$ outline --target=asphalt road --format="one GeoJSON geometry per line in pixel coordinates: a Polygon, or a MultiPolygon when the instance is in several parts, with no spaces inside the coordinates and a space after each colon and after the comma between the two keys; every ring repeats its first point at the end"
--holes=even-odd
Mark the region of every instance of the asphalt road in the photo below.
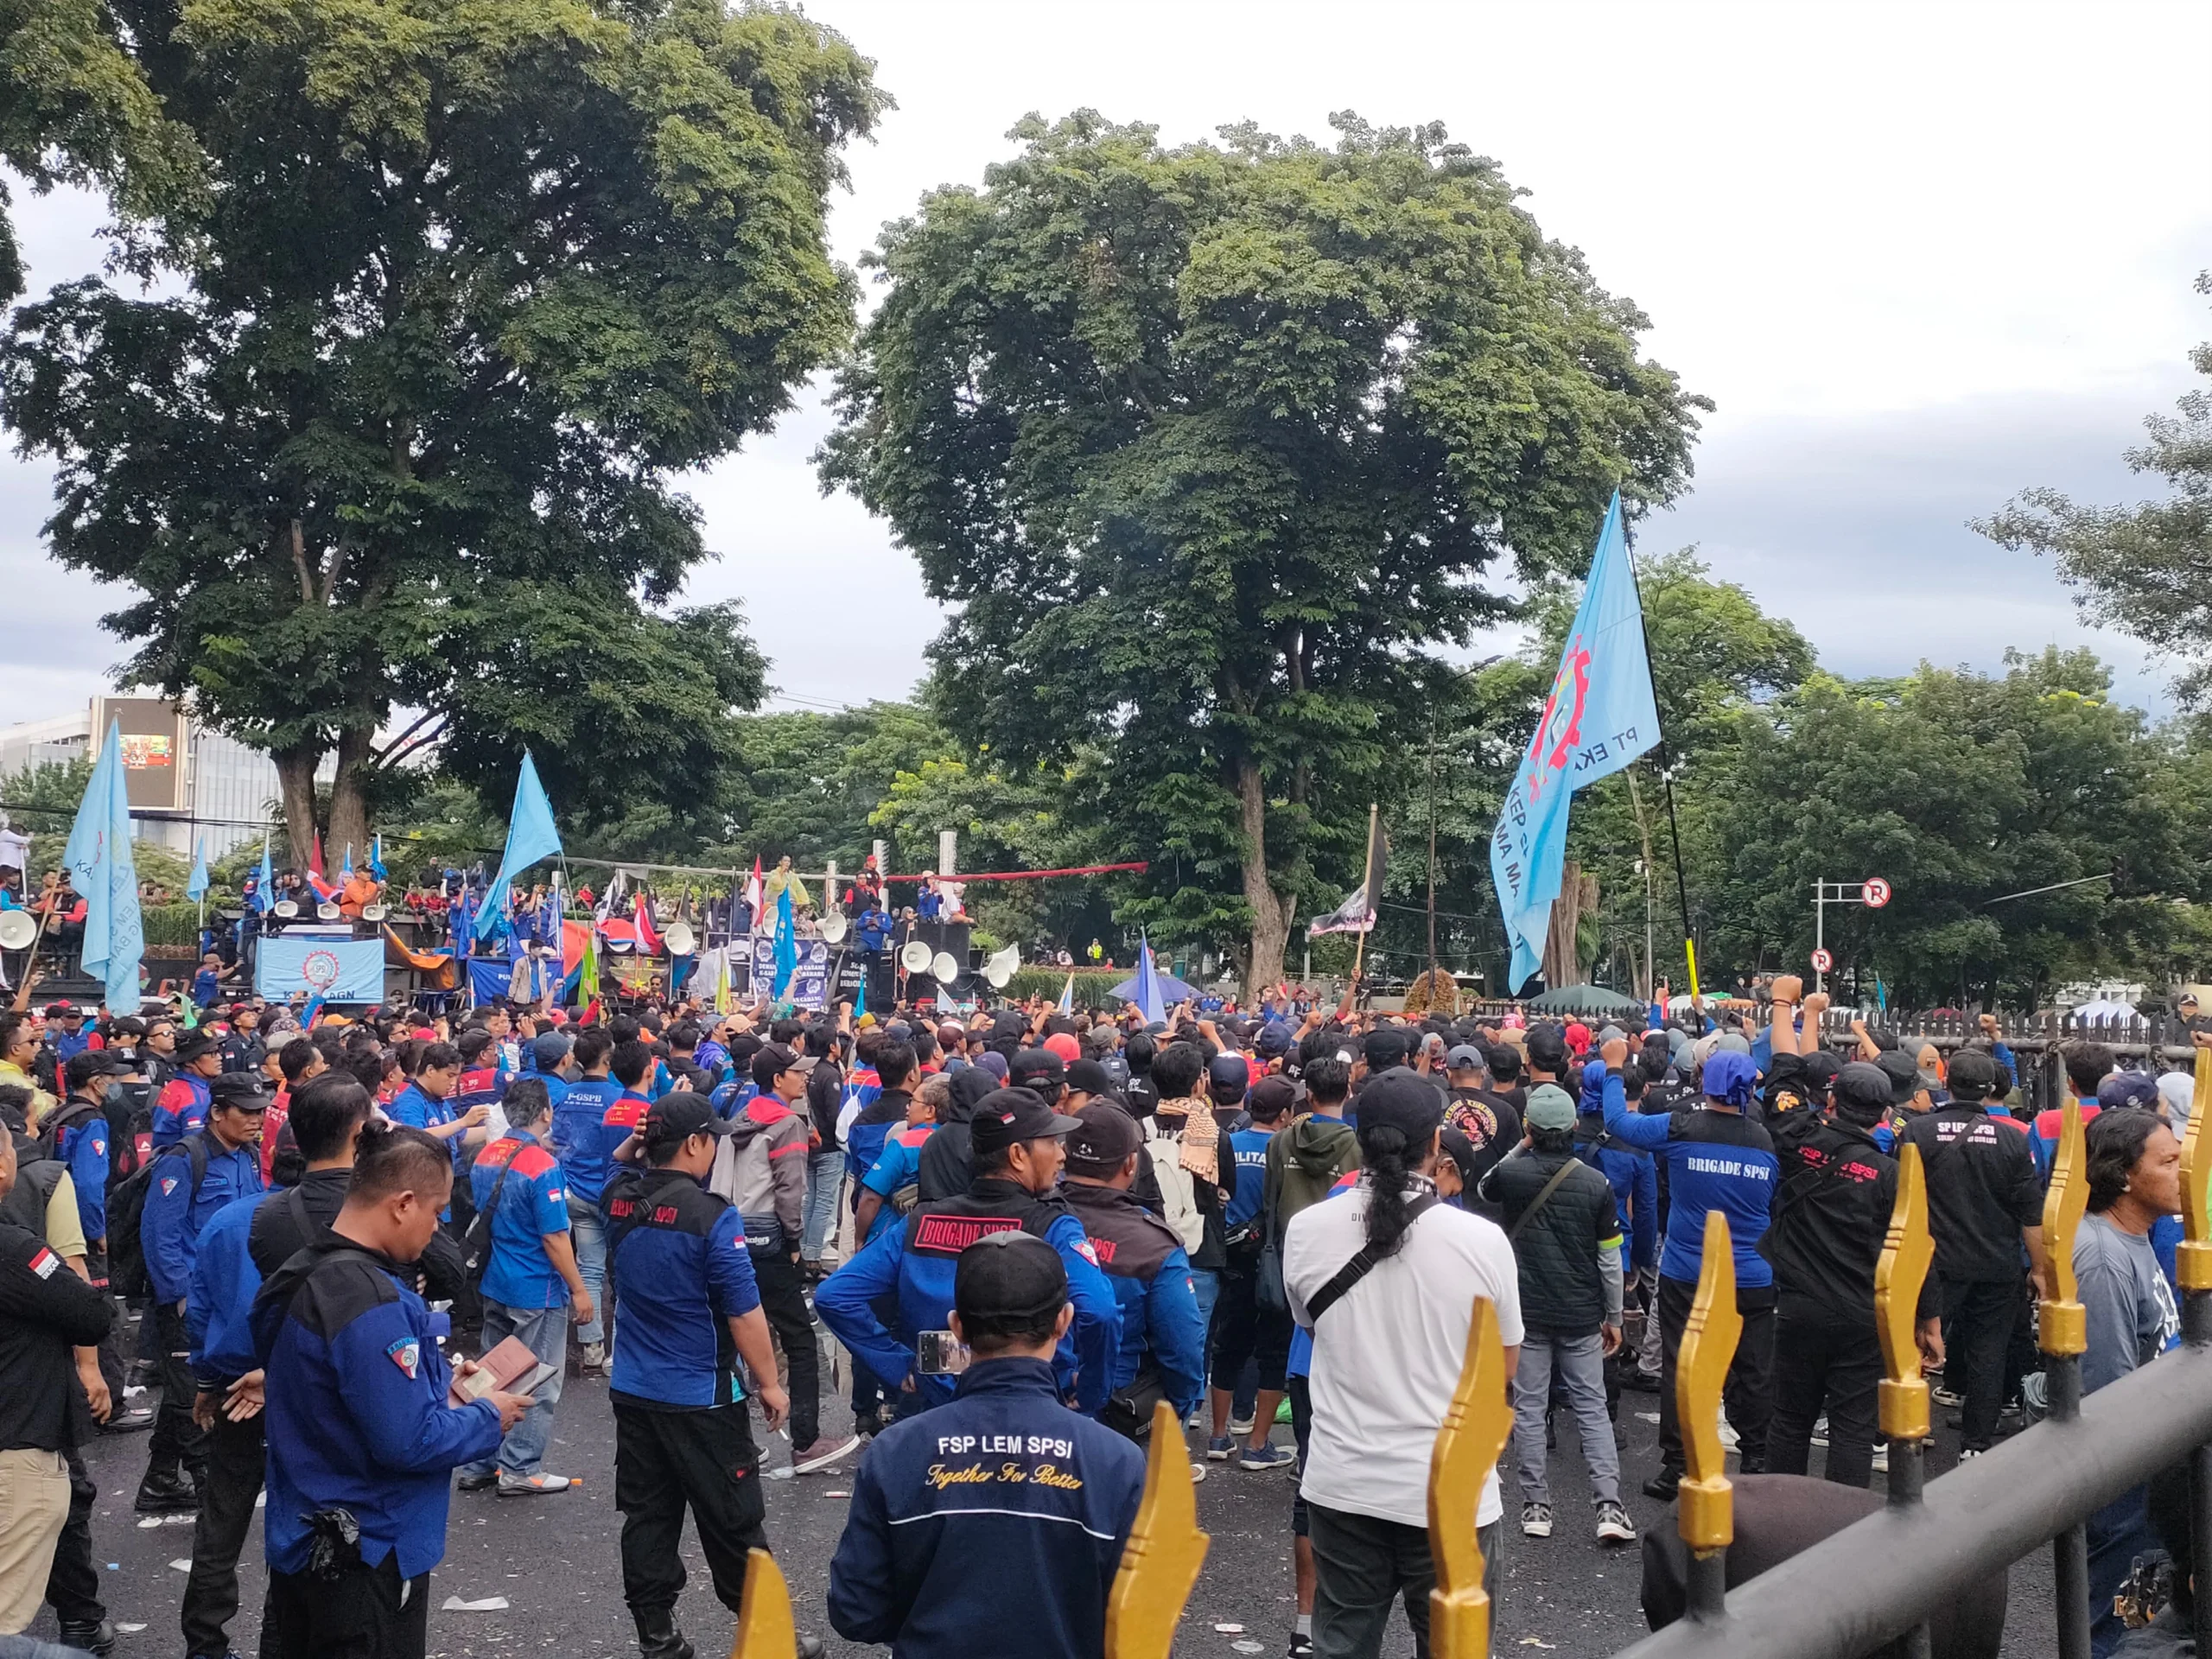
{"type": "MultiPolygon", "coordinates": [[[[612,1426],[605,1382],[570,1375],[547,1469],[582,1478],[582,1488],[550,1497],[499,1499],[486,1493],[454,1497],[446,1559],[433,1575],[430,1651],[435,1655],[620,1659],[635,1652],[633,1630],[621,1598],[618,1546],[620,1517],[613,1506],[612,1426]],[[438,1611],[449,1597],[507,1599],[501,1611],[438,1611]]],[[[1591,1529],[1587,1475],[1566,1421],[1550,1475],[1559,1526],[1548,1541],[1522,1539],[1509,1477],[1509,1532],[1495,1651],[1587,1659],[1612,1654],[1643,1635],[1637,1548],[1599,1545],[1591,1529]]],[[[1214,1659],[1282,1652],[1294,1611],[1288,1529],[1293,1476],[1212,1464],[1198,1493],[1199,1520],[1212,1542],[1178,1647],[1179,1654],[1214,1659]]],[[[102,1491],[93,1518],[95,1555],[106,1570],[111,1616],[124,1627],[118,1659],[181,1652],[177,1618],[192,1531],[189,1520],[148,1528],[130,1507],[146,1452],[145,1435],[102,1436],[87,1459],[102,1491]]],[[[829,1637],[832,1655],[871,1651],[836,1640],[823,1613],[829,1561],[842,1528],[855,1458],[821,1474],[766,1483],[769,1535],[792,1590],[800,1629],[829,1637]]],[[[2005,1654],[2015,1659],[2055,1655],[2047,1551],[2013,1568],[2005,1654]]],[[[1640,1529],[1672,1526],[1672,1510],[1635,1490],[1656,1464],[1656,1397],[1629,1394],[1622,1401],[1619,1430],[1628,1505],[1640,1529]]],[[[734,1621],[715,1599],[690,1532],[683,1552],[690,1579],[678,1620],[703,1656],[728,1652],[734,1621]]],[[[255,1652],[263,1580],[257,1529],[243,1562],[242,1611],[231,1633],[239,1653],[255,1652]]],[[[772,1436],[764,1465],[788,1469],[788,1443],[772,1436]]],[[[1948,1468],[1956,1444],[1941,1430],[1932,1467],[1948,1468]]],[[[842,1403],[824,1398],[824,1426],[850,1423],[842,1403]]],[[[1401,1617],[1385,1653],[1411,1653],[1401,1617]]],[[[29,1633],[53,1637],[50,1609],[29,1633]]]]}

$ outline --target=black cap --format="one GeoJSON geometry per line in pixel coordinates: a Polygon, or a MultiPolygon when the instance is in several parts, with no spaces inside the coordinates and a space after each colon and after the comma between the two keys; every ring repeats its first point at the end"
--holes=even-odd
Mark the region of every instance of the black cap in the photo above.
{"type": "Polygon", "coordinates": [[[1947,1084],[1953,1096],[1962,1102],[1983,1102],[1995,1094],[1999,1066],[1993,1054],[1970,1047],[1955,1053],[1947,1070],[1947,1084]]]}
{"type": "Polygon", "coordinates": [[[1108,1101],[1092,1101],[1074,1116],[1079,1126],[1070,1133],[1066,1144],[1067,1166],[1071,1172],[1097,1177],[1110,1177],[1143,1143],[1142,1133],[1134,1118],[1121,1106],[1108,1101]]]}
{"type": "Polygon", "coordinates": [[[81,1088],[102,1077],[131,1070],[130,1063],[113,1057],[105,1052],[87,1050],[71,1057],[65,1067],[67,1086],[73,1090],[81,1088]]]}
{"type": "Polygon", "coordinates": [[[1045,1240],[1020,1230],[1009,1229],[983,1236],[961,1251],[955,1268],[954,1308],[966,1326],[1033,1319],[1057,1311],[1068,1299],[1067,1273],[1057,1249],[1045,1240]]]}
{"type": "Polygon", "coordinates": [[[1413,1151],[1425,1152],[1435,1131],[1443,1122],[1446,1096],[1440,1087],[1423,1075],[1402,1067],[1370,1077],[1356,1098],[1357,1118],[1361,1130],[1385,1126],[1399,1128],[1413,1151]]]}
{"type": "Polygon", "coordinates": [[[1286,1076],[1270,1075],[1261,1079],[1251,1090],[1249,1106],[1254,1119],[1270,1122],[1278,1121],[1285,1115],[1295,1110],[1299,1097],[1299,1086],[1286,1076]]]}
{"type": "Polygon", "coordinates": [[[264,1080],[257,1072],[238,1071],[221,1074],[211,1081],[209,1090],[212,1103],[217,1107],[226,1107],[253,1112],[264,1111],[270,1103],[270,1095],[264,1080]]]}
{"type": "Polygon", "coordinates": [[[1010,1087],[992,1091],[976,1103],[970,1121],[971,1146],[978,1154],[1020,1142],[1065,1135],[1081,1127],[1079,1119],[1054,1112],[1035,1091],[1026,1088],[1010,1087]]]}
{"type": "Polygon", "coordinates": [[[1250,1084],[1250,1068],[1242,1055],[1224,1052],[1214,1057],[1208,1065],[1208,1082],[1211,1089],[1225,1091],[1232,1090],[1240,1101],[1250,1084]]]}
{"type": "Polygon", "coordinates": [[[1069,1090],[1091,1096],[1105,1095],[1113,1090],[1113,1082],[1105,1066],[1096,1059],[1083,1058],[1066,1068],[1066,1080],[1069,1090]]]}
{"type": "Polygon", "coordinates": [[[1830,1095],[1839,1108],[1861,1114],[1878,1115],[1894,1103],[1891,1079],[1885,1069],[1873,1063],[1854,1062],[1843,1065],[1830,1085],[1830,1095]]]}
{"type": "Polygon", "coordinates": [[[1903,1105],[1910,1103],[1921,1088],[1920,1070],[1916,1060],[1898,1048],[1885,1049],[1874,1064],[1891,1082],[1892,1104],[1903,1105]]]}
{"type": "Polygon", "coordinates": [[[208,1053],[215,1052],[219,1046],[219,1042],[202,1029],[178,1039],[173,1058],[177,1065],[186,1065],[208,1053]]]}
{"type": "Polygon", "coordinates": [[[700,1134],[725,1137],[733,1132],[734,1124],[714,1111],[706,1096],[689,1090],[676,1090],[652,1103],[639,1126],[643,1138],[650,1144],[668,1147],[700,1134]]]}
{"type": "Polygon", "coordinates": [[[1067,1079],[1065,1065],[1058,1053],[1044,1048],[1027,1048],[1017,1052],[1009,1063],[1009,1084],[1019,1086],[1034,1080],[1062,1084],[1067,1079]]]}
{"type": "Polygon", "coordinates": [[[1530,1064],[1556,1076],[1564,1071],[1567,1059],[1567,1049],[1563,1032],[1556,1026],[1543,1023],[1529,1030],[1526,1043],[1527,1056],[1530,1064]]]}

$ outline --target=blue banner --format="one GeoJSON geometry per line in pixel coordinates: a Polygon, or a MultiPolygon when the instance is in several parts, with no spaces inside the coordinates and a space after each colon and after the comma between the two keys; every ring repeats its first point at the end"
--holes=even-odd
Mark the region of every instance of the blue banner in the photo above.
{"type": "Polygon", "coordinates": [[[381,1001],[384,995],[385,944],[380,938],[365,940],[335,939],[277,935],[262,939],[257,957],[255,989],[270,1000],[287,999],[297,992],[331,1004],[364,1004],[381,1001]]]}
{"type": "Polygon", "coordinates": [[[1657,743],[1660,735],[1637,589],[1628,556],[1617,491],[1601,530],[1584,595],[1560,657],[1550,694],[1494,832],[1490,862],[1512,953],[1509,992],[1526,983],[1540,969],[1553,904],[1560,888],[1572,792],[1619,770],[1657,743]]]}

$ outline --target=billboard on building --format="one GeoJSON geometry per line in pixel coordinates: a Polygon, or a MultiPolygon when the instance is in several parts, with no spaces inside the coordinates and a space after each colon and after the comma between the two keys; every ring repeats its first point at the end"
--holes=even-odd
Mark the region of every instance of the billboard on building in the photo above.
{"type": "Polygon", "coordinates": [[[95,757],[111,720],[118,725],[128,804],[133,810],[181,813],[189,810],[187,776],[187,721],[180,707],[162,698],[103,697],[92,700],[92,743],[95,757]]]}

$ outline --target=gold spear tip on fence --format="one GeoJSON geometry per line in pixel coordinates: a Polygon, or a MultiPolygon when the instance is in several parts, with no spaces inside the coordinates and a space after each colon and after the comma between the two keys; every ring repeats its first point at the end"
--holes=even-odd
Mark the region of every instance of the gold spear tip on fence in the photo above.
{"type": "Polygon", "coordinates": [[[2212,1182],[2212,1147],[2204,1130],[2208,1116],[2212,1116],[2212,1048],[2196,1050],[2193,1103],[2183,1144],[2183,1192],[2185,1238],[2177,1248],[2176,1277],[2178,1287],[2184,1291],[2212,1291],[2212,1195],[2208,1195],[2208,1182],[2212,1182]]]}
{"type": "Polygon", "coordinates": [[[1930,1389],[1923,1376],[1916,1334],[1918,1300],[1933,1257],[1924,1171],[1917,1146],[1901,1141],[1898,1151],[1899,1173],[1896,1199],[1875,1277],[1875,1305],[1886,1375],[1879,1388],[1880,1423],[1885,1435],[1893,1440],[1925,1440],[1931,1433],[1930,1389]]]}
{"type": "Polygon", "coordinates": [[[1488,1298],[1475,1299],[1463,1369],[1433,1447],[1428,1489],[1429,1540],[1437,1582],[1430,1595],[1430,1650],[1436,1659],[1484,1659],[1490,1650],[1491,1603],[1483,1586],[1484,1560],[1476,1522],[1484,1487],[1511,1433],[1513,1414],[1508,1396],[1503,1347],[1494,1306],[1488,1298]]]}
{"type": "Polygon", "coordinates": [[[1732,1487],[1726,1474],[1725,1450],[1718,1433],[1723,1389],[1744,1325],[1737,1302],[1731,1235],[1725,1215],[1714,1210],[1706,1215],[1700,1281],[1680,1345],[1676,1372],[1676,1409],[1683,1437],[1687,1471],[1679,1486],[1678,1532],[1691,1550],[1702,1554],[1723,1550],[1732,1541],[1732,1487]]]}
{"type": "Polygon", "coordinates": [[[2039,1306],[2038,1341],[2042,1352],[2055,1357],[2078,1356],[2086,1351],[2086,1310],[2079,1300],[2074,1263],[2074,1243],[2085,1212],[2088,1191],[2085,1145],[2081,1105],[2069,1084],[2065,1087],[2062,1114],[2063,1133],[2046,1196],[2043,1222],[2044,1241],[2049,1264],[2049,1296],[2039,1306]]]}
{"type": "Polygon", "coordinates": [[[1155,1405],[1144,1493],[1109,1598],[1104,1642],[1105,1659],[1167,1659],[1176,1629],[1206,1555],[1209,1538],[1198,1526],[1195,1491],[1181,1426],[1172,1406],[1162,1401],[1155,1405]]]}
{"type": "Polygon", "coordinates": [[[749,1550],[740,1613],[730,1659],[797,1659],[796,1630],[786,1580],[767,1549],[757,1548],[749,1550]]]}

